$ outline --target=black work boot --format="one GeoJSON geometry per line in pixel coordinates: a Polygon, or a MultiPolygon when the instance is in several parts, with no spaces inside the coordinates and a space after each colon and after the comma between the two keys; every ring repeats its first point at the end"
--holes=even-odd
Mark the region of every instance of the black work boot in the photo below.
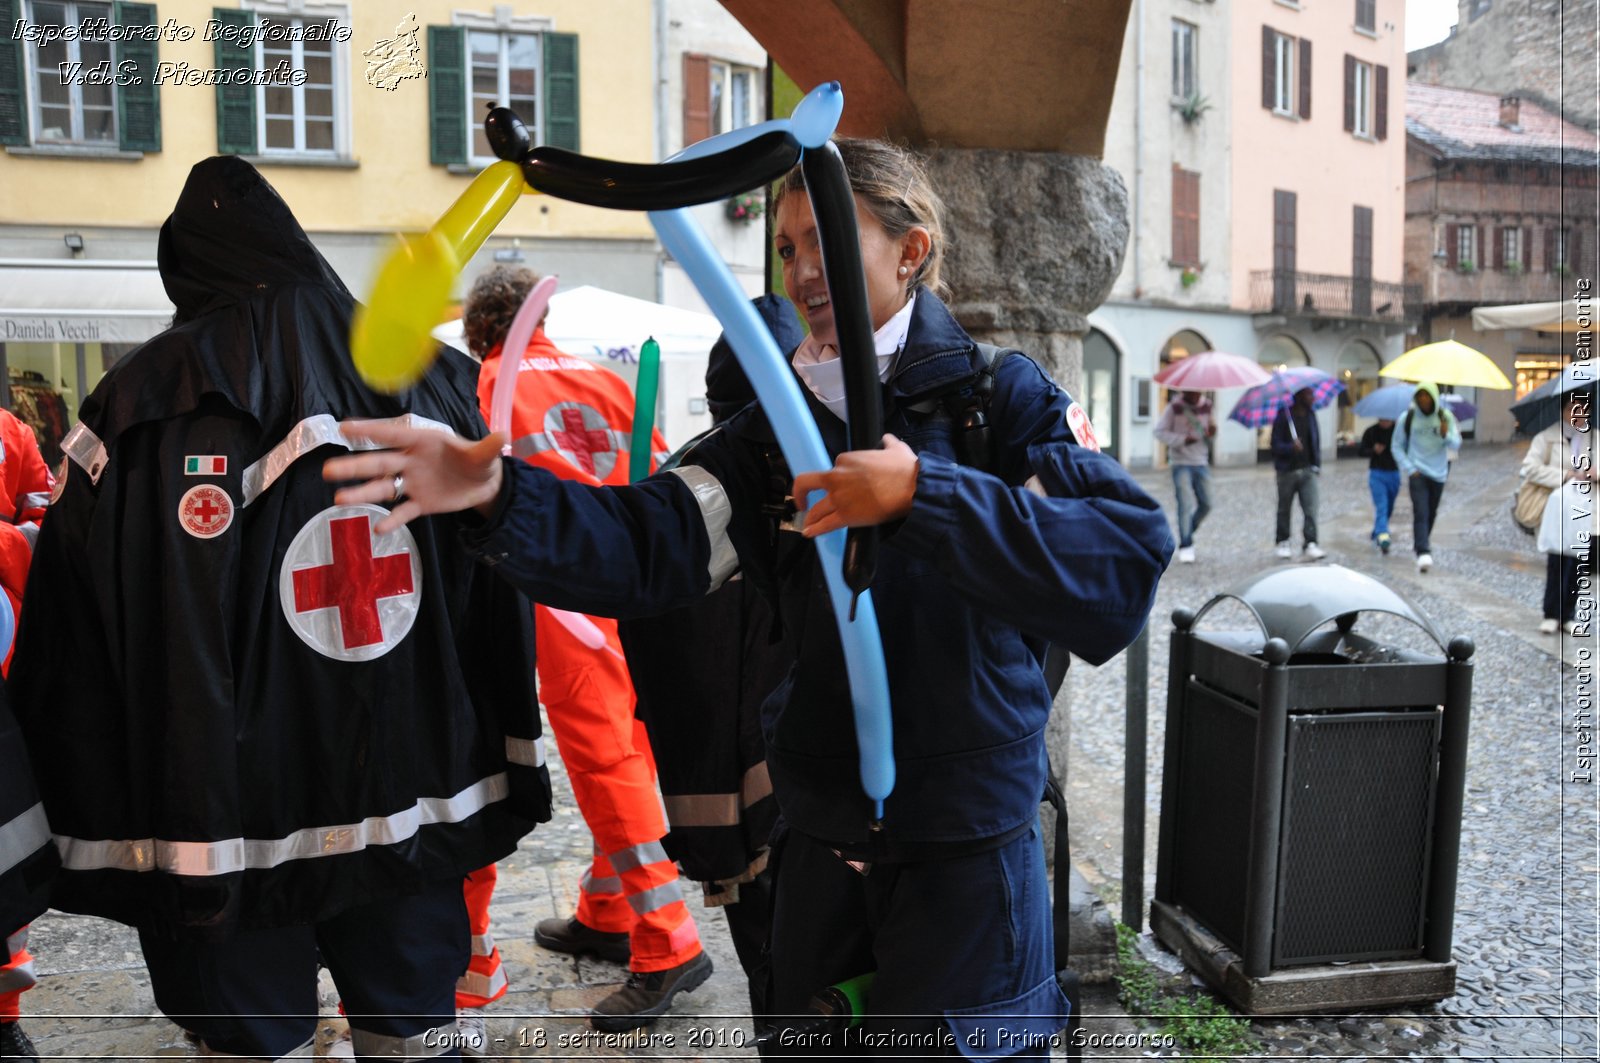
{"type": "Polygon", "coordinates": [[[0,1023],[0,1059],[38,1061],[37,1049],[22,1030],[18,1021],[0,1023]]]}
{"type": "Polygon", "coordinates": [[[626,965],[629,961],[631,954],[628,933],[609,933],[596,930],[582,923],[575,917],[566,919],[554,918],[542,920],[535,926],[534,939],[537,944],[550,950],[576,955],[593,955],[603,960],[626,965]]]}
{"type": "Polygon", "coordinates": [[[591,1012],[591,1023],[598,1030],[606,1032],[623,1032],[651,1025],[670,1008],[673,998],[680,992],[691,991],[705,982],[713,972],[713,965],[709,956],[702,952],[681,965],[661,971],[644,973],[633,972],[623,987],[600,1001],[591,1012]]]}

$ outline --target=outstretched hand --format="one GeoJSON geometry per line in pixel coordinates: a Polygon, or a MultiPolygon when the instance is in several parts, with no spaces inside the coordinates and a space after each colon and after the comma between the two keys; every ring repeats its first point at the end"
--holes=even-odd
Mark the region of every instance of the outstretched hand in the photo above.
{"type": "Polygon", "coordinates": [[[382,535],[426,514],[474,509],[487,516],[499,494],[503,480],[500,456],[506,441],[504,434],[493,434],[483,440],[470,441],[445,431],[412,427],[391,422],[354,420],[341,423],[341,432],[350,440],[367,440],[390,449],[357,453],[328,460],[322,468],[325,481],[365,481],[336,491],[335,502],[342,505],[395,503],[392,512],[375,526],[375,533],[382,535]]]}
{"type": "Polygon", "coordinates": [[[804,525],[804,536],[812,538],[843,527],[873,526],[905,517],[910,512],[916,488],[918,467],[916,454],[911,448],[891,434],[884,434],[883,449],[841,452],[831,470],[799,474],[794,480],[793,495],[801,503],[812,491],[821,490],[828,493],[808,509],[804,525]]]}

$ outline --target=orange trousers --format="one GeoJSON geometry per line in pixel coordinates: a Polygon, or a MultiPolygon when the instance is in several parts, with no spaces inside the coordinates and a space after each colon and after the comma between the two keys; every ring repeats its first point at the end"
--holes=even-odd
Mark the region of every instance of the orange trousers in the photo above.
{"type": "Polygon", "coordinates": [[[0,967],[0,1021],[17,1021],[20,1016],[20,995],[36,984],[32,957],[27,950],[28,927],[25,926],[8,937],[7,942],[12,953],[10,961],[0,967]]]}
{"type": "Polygon", "coordinates": [[[458,980],[456,988],[456,1004],[458,1008],[481,1008],[505,994],[508,989],[508,980],[490,929],[489,907],[497,876],[496,866],[491,864],[467,875],[464,884],[464,894],[472,936],[469,968],[458,980]]]}
{"type": "Polygon", "coordinates": [[[634,716],[634,695],[614,620],[573,614],[555,615],[543,606],[535,606],[539,691],[578,805],[594,839],[594,860],[580,881],[577,919],[595,931],[630,934],[631,969],[639,973],[663,970],[688,962],[702,950],[697,930],[682,895],[676,867],[661,845],[666,825],[645,728],[634,716]]]}

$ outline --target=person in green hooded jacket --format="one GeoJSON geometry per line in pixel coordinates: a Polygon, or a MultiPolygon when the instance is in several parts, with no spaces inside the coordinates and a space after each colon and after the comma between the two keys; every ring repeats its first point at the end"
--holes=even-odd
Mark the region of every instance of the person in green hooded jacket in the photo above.
{"type": "Polygon", "coordinates": [[[1462,441],[1458,421],[1441,403],[1437,384],[1425,381],[1418,384],[1410,407],[1396,425],[1392,439],[1392,453],[1403,480],[1407,485],[1413,509],[1413,535],[1417,569],[1425,573],[1432,567],[1431,534],[1449,471],[1449,451],[1458,450],[1462,441]]]}

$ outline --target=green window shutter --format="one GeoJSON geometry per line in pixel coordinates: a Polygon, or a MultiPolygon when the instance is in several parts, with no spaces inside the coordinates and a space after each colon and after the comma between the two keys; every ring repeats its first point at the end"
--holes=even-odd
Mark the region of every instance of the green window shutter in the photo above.
{"type": "Polygon", "coordinates": [[[468,149],[465,29],[461,27],[429,26],[427,54],[430,121],[430,160],[435,165],[465,164],[468,159],[468,149]]]}
{"type": "MultiPolygon", "coordinates": [[[[238,154],[251,155],[257,152],[256,92],[255,86],[245,84],[218,84],[216,92],[218,153],[223,154],[238,154]]],[[[254,69],[254,50],[220,38],[214,42],[215,66],[220,69],[254,69]]],[[[217,8],[213,12],[214,18],[223,26],[248,27],[255,21],[254,12],[217,8]]]]}
{"type": "Polygon", "coordinates": [[[22,0],[0,0],[0,145],[28,145],[30,138],[23,43],[14,33],[21,14],[22,0]]]}
{"type": "Polygon", "coordinates": [[[543,143],[573,151],[579,151],[578,38],[575,34],[545,33],[543,37],[545,70],[544,84],[545,96],[545,127],[543,131],[543,143]]]}
{"type": "MultiPolygon", "coordinates": [[[[126,151],[157,152],[161,150],[160,89],[154,83],[158,58],[158,45],[154,40],[118,41],[115,46],[114,66],[119,75],[119,82],[116,86],[120,148],[126,151]],[[120,77],[124,63],[132,63],[132,76],[125,85],[120,77]]],[[[115,23],[120,26],[157,26],[156,6],[150,4],[118,1],[114,6],[115,23]]]]}

